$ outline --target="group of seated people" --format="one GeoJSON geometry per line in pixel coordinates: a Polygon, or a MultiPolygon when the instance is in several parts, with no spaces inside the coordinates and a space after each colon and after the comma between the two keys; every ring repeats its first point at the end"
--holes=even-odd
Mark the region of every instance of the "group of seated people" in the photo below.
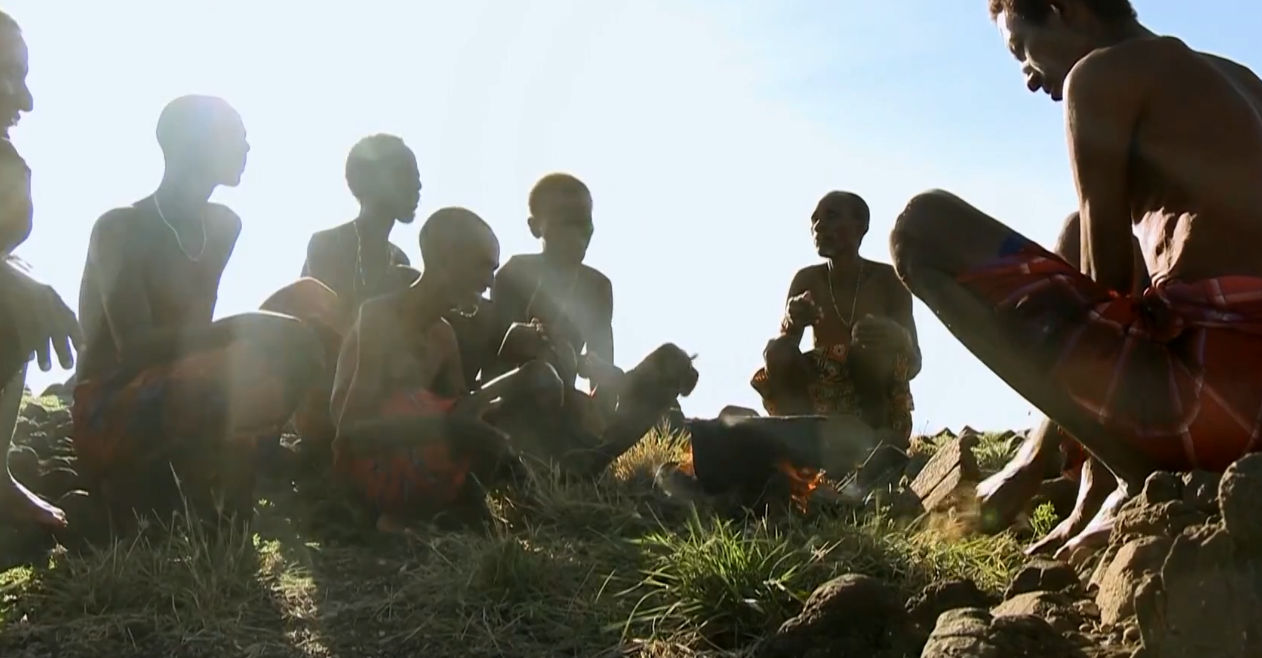
{"type": "MultiPolygon", "coordinates": [[[[237,215],[209,199],[216,186],[239,184],[248,149],[241,117],[221,99],[190,95],[171,102],[156,129],[167,167],[154,195],[102,215],[94,225],[80,292],[78,319],[51,288],[32,279],[10,257],[31,231],[30,172],[7,138],[0,145],[0,372],[4,385],[0,449],[9,448],[27,362],[72,367],[78,350],[73,416],[79,467],[107,497],[127,498],[138,461],[188,463],[185,486],[249,494],[255,451],[292,421],[304,444],[375,508],[382,529],[397,529],[407,512],[451,504],[468,491],[467,481],[499,478],[523,454],[545,458],[576,474],[595,475],[637,442],[698,380],[689,355],[668,342],[627,372],[614,366],[611,283],[583,261],[592,235],[592,196],[584,183],[567,174],[546,175],[529,194],[529,229],[542,243],[542,253],[501,259],[492,228],[469,209],[444,207],[420,228],[421,271],[387,240],[393,225],[412,221],[421,188],[414,155],[398,138],[377,134],[354,146],[347,163],[347,180],[362,209],[357,219],[311,237],[302,279],[269,297],[258,312],[213,320],[218,285],[242,227],[237,215]],[[459,433],[461,441],[416,441],[416,436],[459,433]]],[[[990,0],[990,12],[1032,91],[1066,102],[1071,161],[1079,202],[1054,251],[1045,249],[953,195],[937,190],[914,196],[899,216],[890,238],[893,267],[858,257],[871,215],[861,197],[842,191],[824,195],[810,220],[821,263],[799,271],[790,284],[784,321],[752,382],[771,416],[844,415],[858,418],[890,444],[906,446],[911,428],[910,381],[922,367],[910,299],[917,296],[972,353],[1048,416],[1009,466],[977,488],[985,513],[1004,521],[1028,504],[1044,475],[1059,465],[1082,483],[1074,511],[1037,549],[1076,550],[1107,538],[1117,509],[1156,470],[1221,469],[1260,446],[1262,297],[1262,184],[1262,82],[1248,68],[1147,30],[1126,0],[990,0]],[[799,344],[809,326],[815,343],[804,352],[799,344]]],[[[6,132],[32,104],[26,84],[26,48],[16,23],[0,13],[0,114],[6,132]]],[[[65,524],[64,514],[8,477],[0,478],[0,513],[50,526],[65,524]]]]}

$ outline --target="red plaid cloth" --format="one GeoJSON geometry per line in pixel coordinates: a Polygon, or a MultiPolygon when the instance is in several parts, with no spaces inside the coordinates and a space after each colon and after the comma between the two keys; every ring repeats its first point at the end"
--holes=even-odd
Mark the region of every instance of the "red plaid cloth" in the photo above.
{"type": "Polygon", "coordinates": [[[1242,455],[1259,450],[1262,433],[1262,279],[1229,275],[1192,283],[1168,282],[1147,290],[1141,297],[1124,296],[1105,288],[1052,253],[1026,241],[993,262],[958,276],[958,280],[990,303],[1032,355],[1047,359],[1050,377],[1066,388],[1072,398],[1120,440],[1149,456],[1163,471],[1222,470],[1242,455]]]}

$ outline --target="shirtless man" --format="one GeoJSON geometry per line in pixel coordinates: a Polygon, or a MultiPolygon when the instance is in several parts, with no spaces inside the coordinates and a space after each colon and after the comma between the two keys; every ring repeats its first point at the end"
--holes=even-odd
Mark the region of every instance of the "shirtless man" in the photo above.
{"type": "MultiPolygon", "coordinates": [[[[260,307],[264,310],[291,315],[317,326],[330,364],[335,363],[342,342],[356,316],[359,306],[369,298],[406,288],[419,277],[405,253],[388,239],[396,223],[410,224],[414,221],[422,187],[415,153],[397,136],[377,133],[361,140],[351,148],[345,167],[346,183],[361,207],[358,216],[350,222],[314,233],[310,240],[300,280],[275,293],[260,307]]],[[[295,416],[295,427],[305,446],[329,447],[336,431],[328,414],[333,375],[330,369],[326,377],[313,384],[295,416]]]]}
{"type": "MultiPolygon", "coordinates": [[[[593,233],[593,199],[587,185],[572,175],[554,172],[539,180],[530,193],[528,225],[533,236],[542,240],[541,253],[512,256],[496,276],[491,295],[499,322],[499,357],[485,367],[492,374],[536,360],[546,361],[556,369],[566,386],[566,414],[545,416],[524,409],[508,410],[496,419],[514,427],[513,440],[533,444],[522,451],[537,457],[559,460],[570,469],[594,474],[618,457],[647,433],[683,394],[691,393],[696,374],[673,372],[662,379],[663,389],[650,391],[627,383],[628,374],[615,366],[612,324],[613,294],[610,279],[584,261],[593,233]],[[591,447],[599,442],[601,458],[561,459],[581,446],[591,447]],[[580,375],[589,381],[591,396],[578,391],[574,385],[580,375]],[[690,385],[681,381],[679,376],[694,378],[690,385]],[[525,418],[530,428],[516,426],[525,418]]],[[[649,355],[636,378],[646,384],[656,377],[645,377],[655,357],[649,355]]],[[[667,344],[653,354],[678,353],[678,348],[667,344]]],[[[674,357],[663,360],[678,366],[674,357]]]]}
{"type": "Polygon", "coordinates": [[[491,284],[499,262],[499,243],[491,228],[478,216],[463,208],[443,208],[426,220],[419,237],[425,272],[409,288],[364,302],[338,359],[331,409],[339,428],[333,445],[334,471],[378,514],[377,527],[384,532],[401,531],[410,517],[435,515],[447,511],[471,491],[471,478],[484,482],[493,478],[509,456],[507,438],[481,419],[503,400],[529,394],[537,404],[554,411],[561,404],[561,382],[553,369],[540,361],[503,375],[472,395],[464,374],[455,334],[443,315],[451,310],[471,306],[491,284]]]}
{"type": "Polygon", "coordinates": [[[969,349],[1085,448],[1096,466],[1111,473],[1119,486],[1093,511],[1075,510],[1058,554],[1070,557],[1107,539],[1117,507],[1155,470],[1221,469],[1257,447],[1255,425],[1261,400],[1262,342],[1262,154],[1262,81],[1242,65],[1193,50],[1177,38],[1158,36],[1141,25],[1127,0],[991,0],[990,8],[1009,49],[1021,65],[1028,88],[1065,102],[1071,161],[1079,198],[1081,268],[1077,268],[949,193],[934,190],[912,198],[890,237],[898,275],[969,349]],[[1131,232],[1137,232],[1152,285],[1141,298],[1126,293],[1134,285],[1131,232]]]}
{"type": "Polygon", "coordinates": [[[856,416],[884,435],[885,440],[905,447],[911,432],[912,398],[908,382],[920,372],[921,360],[910,296],[891,266],[863,259],[858,252],[870,222],[870,209],[864,199],[850,192],[833,191],[822,197],[810,220],[817,252],[826,262],[800,269],[791,282],[780,336],[769,341],[764,353],[765,365],[753,378],[752,385],[762,395],[765,408],[773,416],[819,414],[856,416]],[[814,348],[804,354],[799,347],[806,328],[813,327],[814,348]]]}
{"type": "Polygon", "coordinates": [[[79,328],[73,313],[51,287],[34,280],[15,261],[12,252],[25,241],[32,231],[33,210],[30,187],[30,170],[9,140],[9,130],[16,125],[21,114],[33,110],[33,100],[26,83],[28,68],[27,48],[18,24],[8,15],[0,11],[0,347],[0,453],[6,456],[6,467],[0,481],[0,517],[55,528],[65,526],[65,515],[60,509],[42,500],[15,480],[7,467],[7,455],[20,411],[27,365],[34,353],[41,369],[46,372],[52,368],[51,354],[55,352],[62,367],[68,369],[74,366],[73,348],[79,345],[79,328]]]}
{"type": "Polygon", "coordinates": [[[87,340],[78,365],[73,410],[75,448],[81,473],[119,512],[142,503],[163,505],[175,502],[146,488],[169,482],[172,467],[186,496],[196,505],[207,503],[231,513],[249,513],[252,503],[254,442],[277,436],[309,383],[325,368],[315,335],[296,318],[258,311],[213,321],[221,276],[237,242],[243,224],[233,210],[208,200],[216,187],[238,185],[249,149],[241,117],[223,99],[184,95],[168,104],[158,120],[157,137],[167,166],[155,193],[129,206],[108,211],[94,223],[78,302],[87,340]]]}

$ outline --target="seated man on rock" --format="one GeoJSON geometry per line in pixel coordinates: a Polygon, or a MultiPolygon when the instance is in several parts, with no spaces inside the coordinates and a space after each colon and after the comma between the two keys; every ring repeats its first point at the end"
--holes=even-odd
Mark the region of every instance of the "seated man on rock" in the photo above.
{"type": "MultiPolygon", "coordinates": [[[[399,137],[378,133],[361,140],[352,147],[345,165],[346,184],[362,208],[355,220],[314,233],[309,242],[301,279],[274,294],[260,307],[264,310],[295,316],[318,328],[329,364],[334,363],[360,305],[369,298],[406,288],[419,276],[402,249],[389,241],[390,232],[397,223],[413,223],[422,187],[415,154],[399,137]]],[[[305,448],[325,452],[332,443],[335,431],[329,412],[333,375],[331,367],[326,376],[311,386],[293,421],[305,448]]]]}
{"type": "Polygon", "coordinates": [[[233,210],[208,200],[218,185],[239,185],[249,149],[241,117],[223,99],[194,95],[177,98],[165,107],[158,121],[157,136],[167,166],[155,193],[131,205],[107,211],[93,225],[78,303],[86,341],[78,364],[73,406],[74,445],[81,476],[120,513],[141,504],[181,508],[174,492],[149,488],[169,484],[173,470],[181,491],[195,505],[247,515],[253,508],[254,451],[259,440],[275,440],[309,384],[325,368],[316,336],[294,317],[258,311],[213,321],[220,281],[243,226],[233,210]]]}
{"type": "Polygon", "coordinates": [[[625,373],[615,365],[612,324],[613,294],[611,282],[604,274],[583,262],[593,233],[593,200],[588,186],[570,174],[554,173],[540,179],[530,193],[528,225],[533,235],[542,241],[541,253],[511,257],[496,276],[491,295],[499,322],[498,354],[487,366],[492,373],[537,360],[547,361],[558,372],[567,388],[562,415],[542,415],[525,407],[509,406],[495,416],[496,425],[507,429],[524,454],[558,462],[568,471],[595,475],[636,444],[697,381],[689,357],[672,344],[662,345],[633,370],[625,373]],[[589,379],[591,394],[582,393],[574,386],[578,377],[589,379]]]}
{"type": "Polygon", "coordinates": [[[859,257],[859,247],[868,230],[870,218],[868,204],[855,193],[836,191],[824,195],[811,218],[811,228],[818,253],[826,262],[804,268],[795,275],[789,288],[786,313],[780,336],[770,341],[764,353],[765,366],[755,374],[751,384],[762,396],[765,409],[773,416],[817,414],[856,416],[882,435],[886,442],[905,447],[910,436],[913,404],[908,382],[919,373],[921,361],[910,295],[889,266],[859,257]],[[803,354],[800,344],[807,326],[813,329],[814,348],[803,354]]]}
{"type": "Polygon", "coordinates": [[[974,354],[1076,440],[1092,457],[1088,469],[1111,473],[1118,487],[1102,501],[1081,491],[1071,524],[1058,531],[1062,557],[1107,541],[1118,507],[1155,471],[1220,470],[1257,447],[1262,403],[1262,176],[1262,84],[1253,72],[1237,63],[1193,50],[1177,38],[1158,36],[1140,24],[1126,0],[991,0],[990,9],[1030,88],[1065,102],[1070,158],[1079,199],[1080,268],[947,192],[931,191],[910,200],[890,237],[896,268],[904,282],[974,354]],[[1142,295],[1134,295],[1133,233],[1138,235],[1151,285],[1142,295]]]}
{"type": "Polygon", "coordinates": [[[411,517],[431,517],[447,512],[479,492],[473,481],[486,484],[498,477],[513,460],[506,436],[481,419],[504,402],[528,396],[533,407],[554,414],[561,405],[562,385],[555,371],[541,360],[504,374],[470,394],[455,334],[443,316],[453,309],[467,310],[491,284],[499,262],[499,243],[493,231],[479,216],[463,208],[443,208],[428,218],[419,234],[424,270],[419,279],[406,289],[365,301],[343,346],[337,368],[331,406],[338,430],[333,446],[333,470],[377,515],[377,528],[388,533],[403,530],[411,517]]]}
{"type": "Polygon", "coordinates": [[[57,529],[67,523],[61,509],[42,500],[15,479],[7,466],[9,450],[21,408],[27,365],[34,354],[42,371],[51,371],[54,352],[62,367],[68,369],[74,366],[73,348],[79,347],[80,335],[76,318],[54,289],[31,278],[20,266],[12,254],[29,236],[34,225],[30,183],[32,173],[9,139],[9,131],[17,122],[21,114],[32,110],[33,100],[27,85],[27,48],[18,24],[8,15],[0,11],[0,453],[5,457],[5,469],[0,481],[0,518],[57,529]]]}

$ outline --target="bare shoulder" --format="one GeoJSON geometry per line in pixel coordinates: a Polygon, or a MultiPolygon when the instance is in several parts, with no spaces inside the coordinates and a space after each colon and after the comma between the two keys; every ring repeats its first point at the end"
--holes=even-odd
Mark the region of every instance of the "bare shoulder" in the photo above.
{"type": "Polygon", "coordinates": [[[1117,97],[1146,87],[1159,80],[1168,80],[1169,76],[1165,75],[1172,63],[1199,59],[1199,54],[1191,49],[1181,40],[1174,37],[1157,37],[1153,38],[1127,40],[1114,45],[1094,50],[1073,66],[1065,80],[1065,97],[1067,102],[1099,96],[1117,97]]]}
{"type": "Polygon", "coordinates": [[[612,291],[612,282],[606,275],[594,267],[585,264],[581,266],[582,275],[586,281],[590,282],[595,289],[612,291]]]}
{"type": "Polygon", "coordinates": [[[240,234],[242,227],[242,221],[237,213],[225,205],[218,203],[210,202],[207,208],[206,218],[208,225],[221,235],[230,235],[235,237],[240,234]]]}
{"type": "Polygon", "coordinates": [[[337,228],[330,228],[316,231],[311,236],[308,242],[308,250],[324,249],[336,239],[337,233],[337,228]]]}
{"type": "Polygon", "coordinates": [[[886,294],[893,296],[910,295],[908,291],[898,276],[892,265],[884,263],[864,260],[864,267],[867,272],[868,280],[878,287],[886,294]]]}
{"type": "Polygon", "coordinates": [[[511,281],[526,274],[537,266],[538,259],[529,254],[517,254],[509,257],[507,261],[503,263],[496,274],[496,278],[511,281]]]}
{"type": "Polygon", "coordinates": [[[134,206],[113,208],[107,211],[95,220],[91,233],[92,237],[90,247],[96,246],[101,240],[112,242],[122,239],[133,230],[137,223],[138,212],[134,206]]]}
{"type": "Polygon", "coordinates": [[[392,242],[388,242],[389,247],[392,255],[392,262],[396,265],[410,265],[411,263],[409,258],[401,247],[392,242]]]}
{"type": "Polygon", "coordinates": [[[817,281],[827,281],[828,267],[826,263],[817,263],[801,268],[794,274],[791,286],[794,290],[807,288],[817,281]]]}

